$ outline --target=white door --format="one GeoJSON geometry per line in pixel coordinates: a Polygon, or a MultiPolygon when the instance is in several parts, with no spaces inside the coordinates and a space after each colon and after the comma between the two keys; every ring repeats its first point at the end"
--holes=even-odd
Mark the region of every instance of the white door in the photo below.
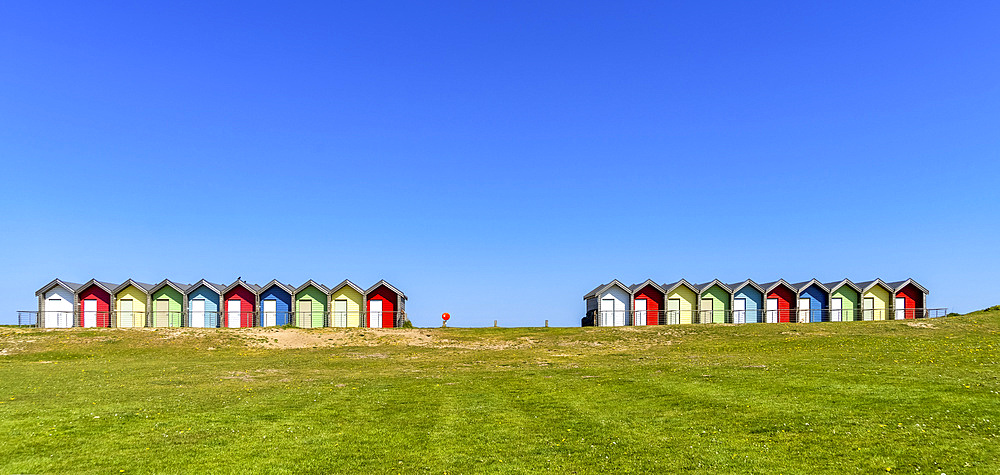
{"type": "Polygon", "coordinates": [[[334,300],[333,311],[333,327],[347,327],[347,300],[343,299],[334,300]]]}
{"type": "Polygon", "coordinates": [[[703,298],[701,301],[700,323],[712,323],[714,316],[714,300],[710,298],[703,298]]]}
{"type": "Polygon", "coordinates": [[[61,288],[52,291],[46,299],[45,312],[45,326],[49,328],[69,328],[73,326],[73,295],[61,288]]]}
{"type": "Polygon", "coordinates": [[[905,298],[897,297],[895,300],[895,319],[900,320],[905,319],[905,298]]]}
{"type": "Polygon", "coordinates": [[[768,298],[766,304],[766,323],[778,323],[778,319],[779,301],[777,298],[768,298]]]}
{"type": "Polygon", "coordinates": [[[382,328],[382,310],[383,304],[382,300],[369,300],[369,328],[382,328]]]}
{"type": "Polygon", "coordinates": [[[667,324],[680,324],[680,299],[669,299],[667,306],[667,324]]]}
{"type": "Polygon", "coordinates": [[[842,321],[842,298],[832,298],[831,301],[831,321],[836,322],[842,321]]]}
{"type": "Polygon", "coordinates": [[[277,301],[274,299],[267,299],[262,301],[262,309],[263,313],[262,318],[262,325],[266,327],[269,326],[276,326],[276,305],[277,301]]]}
{"type": "Polygon", "coordinates": [[[635,305],[634,320],[633,324],[635,325],[642,326],[647,324],[646,317],[647,319],[647,303],[648,303],[646,299],[635,299],[635,305]]]}
{"type": "Polygon", "coordinates": [[[119,318],[118,327],[135,327],[133,311],[133,299],[122,299],[119,304],[119,318]]]}
{"type": "Polygon", "coordinates": [[[868,321],[874,320],[874,298],[869,297],[863,299],[863,320],[868,321]]]}
{"type": "Polygon", "coordinates": [[[97,299],[85,299],[83,303],[83,309],[84,317],[83,326],[87,328],[97,327],[97,299]]]}
{"type": "Polygon", "coordinates": [[[241,306],[241,300],[228,300],[227,303],[227,323],[229,328],[240,328],[241,306]]]}
{"type": "Polygon", "coordinates": [[[799,316],[798,320],[800,323],[809,322],[810,320],[810,307],[811,299],[807,298],[799,298],[799,310],[798,314],[799,316]]]}
{"type": "Polygon", "coordinates": [[[738,298],[734,300],[733,315],[733,322],[739,324],[746,323],[746,298],[738,298]]]}
{"type": "Polygon", "coordinates": [[[206,300],[202,298],[198,299],[194,299],[190,301],[190,307],[189,326],[197,328],[205,328],[205,312],[206,300]]]}

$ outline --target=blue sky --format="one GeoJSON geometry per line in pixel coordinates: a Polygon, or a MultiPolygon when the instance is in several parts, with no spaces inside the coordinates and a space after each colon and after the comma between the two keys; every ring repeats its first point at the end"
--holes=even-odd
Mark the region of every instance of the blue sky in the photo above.
{"type": "Polygon", "coordinates": [[[439,325],[441,312],[451,312],[453,325],[579,325],[585,292],[602,282],[744,280],[916,279],[930,289],[929,305],[965,312],[1000,303],[1000,35],[997,2],[649,2],[507,2],[235,2],[206,5],[200,2],[13,2],[0,7],[0,199],[5,229],[0,238],[0,322],[13,322],[16,310],[35,308],[34,291],[53,278],[190,282],[276,279],[297,284],[311,278],[331,285],[347,277],[365,287],[384,277],[407,293],[410,318],[418,325],[439,325]]]}

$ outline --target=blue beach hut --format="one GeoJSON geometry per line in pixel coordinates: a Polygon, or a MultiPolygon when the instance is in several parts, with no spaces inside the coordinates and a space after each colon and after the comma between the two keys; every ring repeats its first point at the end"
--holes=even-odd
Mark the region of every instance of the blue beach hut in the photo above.
{"type": "Polygon", "coordinates": [[[731,284],[730,286],[733,290],[733,323],[763,323],[763,319],[762,314],[764,289],[753,281],[748,279],[740,283],[731,284]]]}
{"type": "Polygon", "coordinates": [[[212,283],[202,279],[188,288],[185,296],[187,309],[187,321],[186,326],[198,328],[219,328],[219,309],[222,290],[225,285],[212,283]]]}
{"type": "Polygon", "coordinates": [[[265,327],[270,326],[282,326],[290,323],[291,296],[295,293],[293,288],[276,280],[273,280],[262,287],[259,300],[261,320],[261,326],[265,327]]]}
{"type": "Polygon", "coordinates": [[[830,289],[816,279],[795,284],[794,285],[798,293],[798,322],[813,322],[815,323],[824,321],[823,315],[828,308],[828,297],[830,293],[830,289]]]}

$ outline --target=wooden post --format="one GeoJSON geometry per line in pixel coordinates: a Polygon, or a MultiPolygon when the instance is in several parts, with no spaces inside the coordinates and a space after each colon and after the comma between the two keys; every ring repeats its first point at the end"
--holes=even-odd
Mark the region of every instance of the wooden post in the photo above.
{"type": "Polygon", "coordinates": [[[494,320],[494,326],[495,328],[499,325],[497,325],[497,320],[494,320]]]}
{"type": "Polygon", "coordinates": [[[548,320],[546,318],[545,323],[545,327],[548,328],[549,326],[548,320]]]}

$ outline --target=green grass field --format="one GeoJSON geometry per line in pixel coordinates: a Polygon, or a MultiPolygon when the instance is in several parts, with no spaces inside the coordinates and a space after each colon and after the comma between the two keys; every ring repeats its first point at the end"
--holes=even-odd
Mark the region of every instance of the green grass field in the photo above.
{"type": "Polygon", "coordinates": [[[0,473],[301,472],[443,473],[551,471],[561,473],[626,472],[874,473],[998,473],[1000,463],[1000,310],[939,319],[905,322],[721,325],[621,328],[342,330],[242,330],[150,329],[74,330],[0,329],[0,473]]]}

